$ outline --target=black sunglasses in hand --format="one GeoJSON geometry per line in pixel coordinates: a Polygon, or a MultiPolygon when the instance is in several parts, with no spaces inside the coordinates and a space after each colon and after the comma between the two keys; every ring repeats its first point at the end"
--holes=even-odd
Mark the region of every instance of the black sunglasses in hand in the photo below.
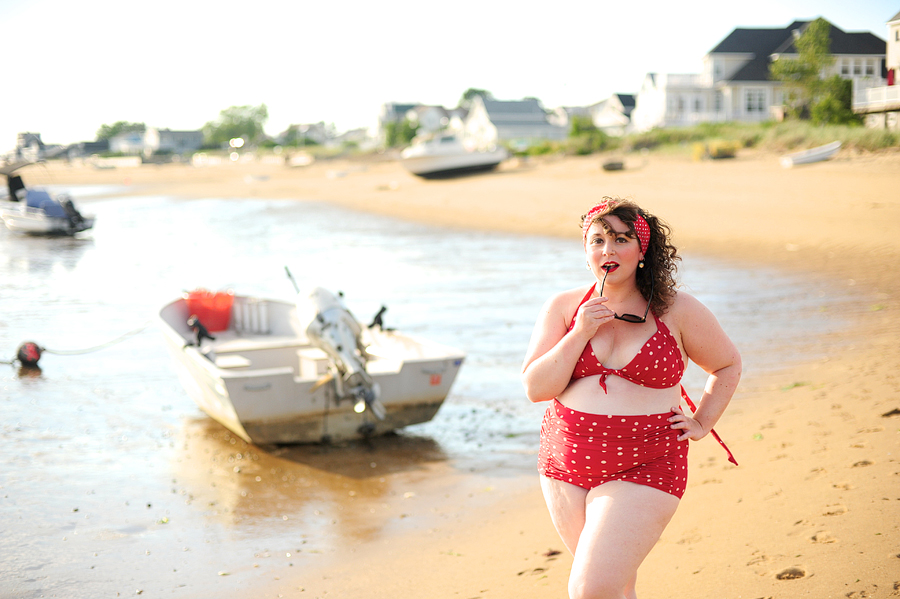
{"type": "MultiPolygon", "coordinates": [[[[646,322],[646,318],[648,314],[653,295],[654,283],[653,277],[651,276],[651,283],[650,300],[649,300],[643,317],[632,314],[625,314],[621,315],[615,314],[613,318],[631,323],[641,323],[646,322]]],[[[609,273],[609,267],[603,265],[605,272],[598,295],[602,296],[606,278],[609,273]]]]}

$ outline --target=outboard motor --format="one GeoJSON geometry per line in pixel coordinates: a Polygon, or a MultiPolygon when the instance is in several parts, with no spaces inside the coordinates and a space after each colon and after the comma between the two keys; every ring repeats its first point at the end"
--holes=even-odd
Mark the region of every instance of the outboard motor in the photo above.
{"type": "Polygon", "coordinates": [[[21,176],[15,175],[8,175],[7,178],[9,194],[9,201],[16,202],[21,201],[25,194],[25,186],[21,176]]]}
{"type": "Polygon", "coordinates": [[[365,369],[368,357],[361,339],[362,328],[338,297],[323,288],[314,288],[306,298],[298,297],[297,305],[300,321],[306,328],[306,334],[312,343],[328,355],[336,372],[334,378],[338,399],[349,398],[355,401],[355,411],[360,413],[368,409],[379,420],[383,420],[386,414],[383,404],[379,401],[380,391],[379,387],[365,369]]]}
{"type": "Polygon", "coordinates": [[[82,216],[78,210],[76,209],[73,200],[67,195],[60,195],[58,199],[69,221],[73,228],[77,228],[83,225],[84,221],[82,216]]]}

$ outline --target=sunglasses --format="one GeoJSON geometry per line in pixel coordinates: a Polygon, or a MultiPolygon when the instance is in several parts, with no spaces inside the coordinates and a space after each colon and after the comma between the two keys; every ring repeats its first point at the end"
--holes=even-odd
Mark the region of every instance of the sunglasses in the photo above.
{"type": "MultiPolygon", "coordinates": [[[[625,314],[621,315],[615,314],[613,318],[631,323],[635,323],[637,324],[646,322],[646,321],[653,295],[654,283],[653,277],[651,275],[651,285],[650,300],[649,300],[643,317],[632,314],[625,314]]],[[[609,273],[609,268],[604,267],[605,273],[600,288],[599,295],[602,296],[606,278],[609,273]]]]}

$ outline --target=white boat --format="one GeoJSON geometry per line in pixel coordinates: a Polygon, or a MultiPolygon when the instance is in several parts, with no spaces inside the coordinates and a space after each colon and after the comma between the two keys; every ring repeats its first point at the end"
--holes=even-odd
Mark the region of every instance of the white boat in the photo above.
{"type": "Polygon", "coordinates": [[[842,144],[839,140],[831,143],[807,150],[782,156],[780,160],[781,165],[785,168],[790,168],[796,165],[812,163],[825,160],[829,158],[839,150],[842,144]]]}
{"type": "Polygon", "coordinates": [[[412,145],[401,152],[401,163],[412,174],[425,178],[440,178],[475,172],[492,170],[509,156],[505,148],[497,147],[481,150],[466,146],[457,136],[445,134],[415,141],[412,145]]]}
{"type": "Polygon", "coordinates": [[[27,162],[21,162],[0,168],[0,174],[7,176],[8,195],[0,204],[0,218],[10,230],[35,235],[71,235],[93,228],[95,217],[81,214],[76,208],[72,198],[67,194],[53,194],[41,188],[26,188],[20,176],[14,173],[19,169],[33,163],[27,162]]]}
{"type": "Polygon", "coordinates": [[[72,235],[93,228],[95,217],[79,213],[70,198],[64,194],[52,195],[48,192],[38,189],[28,189],[25,201],[14,202],[6,201],[0,209],[0,217],[9,230],[35,235],[72,235]]]}
{"type": "Polygon", "coordinates": [[[319,288],[307,296],[298,295],[297,303],[224,293],[193,292],[164,306],[158,315],[166,344],[175,359],[177,374],[189,395],[205,413],[250,443],[261,444],[315,443],[377,435],[432,419],[445,399],[465,357],[463,351],[381,327],[381,311],[369,327],[359,324],[336,296],[319,288]]]}

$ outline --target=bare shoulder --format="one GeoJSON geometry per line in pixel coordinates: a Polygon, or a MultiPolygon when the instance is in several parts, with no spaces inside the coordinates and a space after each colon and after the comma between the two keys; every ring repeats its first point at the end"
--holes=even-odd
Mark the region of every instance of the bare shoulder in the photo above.
{"type": "Polygon", "coordinates": [[[690,323],[695,324],[702,323],[710,320],[715,321],[715,317],[711,311],[705,305],[692,295],[683,291],[676,291],[674,299],[670,305],[669,312],[670,318],[682,328],[690,323]]]}
{"type": "Polygon", "coordinates": [[[573,314],[578,305],[591,289],[593,284],[588,284],[560,292],[550,297],[545,304],[548,307],[552,306],[557,309],[562,309],[569,308],[573,314]]]}
{"type": "Polygon", "coordinates": [[[559,317],[569,320],[574,316],[582,299],[586,296],[592,287],[591,283],[590,284],[566,290],[558,293],[550,297],[543,306],[542,311],[545,315],[550,315],[559,317]]]}

